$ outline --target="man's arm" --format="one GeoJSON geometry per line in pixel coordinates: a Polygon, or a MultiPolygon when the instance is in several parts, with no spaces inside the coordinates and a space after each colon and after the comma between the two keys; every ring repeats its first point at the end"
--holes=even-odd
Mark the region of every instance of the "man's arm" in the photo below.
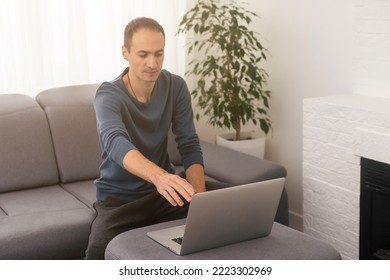
{"type": "Polygon", "coordinates": [[[203,165],[195,163],[196,164],[191,165],[186,171],[186,178],[188,182],[192,185],[197,193],[206,191],[205,184],[205,178],[204,169],[203,165]]]}
{"type": "MultiPolygon", "coordinates": [[[[127,171],[155,185],[158,192],[162,195],[174,206],[181,206],[184,204],[178,193],[186,200],[190,202],[196,191],[192,185],[184,179],[177,175],[171,174],[166,171],[155,164],[142,155],[138,150],[133,149],[126,154],[123,160],[123,165],[127,171]]],[[[192,172],[189,176],[193,177],[192,172]]]]}

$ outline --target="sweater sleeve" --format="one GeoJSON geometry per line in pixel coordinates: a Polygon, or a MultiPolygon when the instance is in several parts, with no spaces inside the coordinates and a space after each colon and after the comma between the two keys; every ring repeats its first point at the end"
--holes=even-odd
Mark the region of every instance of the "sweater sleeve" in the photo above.
{"type": "Polygon", "coordinates": [[[199,139],[195,129],[193,111],[191,101],[191,96],[185,82],[182,78],[178,78],[179,82],[175,88],[176,92],[174,104],[174,110],[172,122],[172,130],[175,135],[175,141],[177,142],[183,165],[186,171],[192,164],[198,163],[203,165],[203,158],[199,139]]]}
{"type": "Polygon", "coordinates": [[[126,154],[131,150],[136,148],[132,142],[123,122],[121,114],[122,111],[120,98],[114,93],[114,85],[107,83],[103,83],[101,87],[98,90],[94,102],[94,107],[96,114],[98,132],[103,152],[109,158],[123,168],[123,160],[126,154]]]}

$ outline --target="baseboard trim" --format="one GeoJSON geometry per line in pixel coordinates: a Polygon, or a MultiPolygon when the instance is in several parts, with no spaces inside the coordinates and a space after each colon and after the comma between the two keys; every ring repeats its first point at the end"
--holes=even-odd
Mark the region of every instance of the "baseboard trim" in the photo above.
{"type": "Polygon", "coordinates": [[[303,231],[303,217],[302,215],[297,213],[293,211],[289,211],[289,227],[296,229],[296,230],[303,231]]]}

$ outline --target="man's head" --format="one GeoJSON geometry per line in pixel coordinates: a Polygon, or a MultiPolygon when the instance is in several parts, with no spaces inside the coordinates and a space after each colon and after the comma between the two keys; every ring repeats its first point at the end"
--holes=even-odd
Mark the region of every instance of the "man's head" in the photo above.
{"type": "Polygon", "coordinates": [[[165,41],[165,33],[163,28],[158,22],[151,18],[143,17],[138,17],[129,22],[126,27],[124,33],[124,45],[129,52],[131,46],[134,33],[135,33],[141,29],[146,29],[153,30],[162,34],[165,41]]]}
{"type": "Polygon", "coordinates": [[[149,18],[141,17],[142,18],[137,18],[131,21],[126,27],[124,35],[124,45],[122,48],[123,57],[129,62],[130,70],[129,74],[135,82],[140,81],[147,82],[147,83],[156,81],[160,72],[161,71],[164,59],[165,35],[164,31],[160,24],[154,20],[149,18]]]}

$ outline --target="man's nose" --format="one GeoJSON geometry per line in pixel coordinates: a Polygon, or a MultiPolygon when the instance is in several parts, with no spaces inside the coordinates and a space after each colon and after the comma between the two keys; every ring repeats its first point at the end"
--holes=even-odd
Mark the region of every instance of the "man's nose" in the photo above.
{"type": "Polygon", "coordinates": [[[147,67],[152,68],[156,68],[158,63],[157,62],[157,58],[156,58],[153,55],[149,56],[149,57],[147,61],[147,67]]]}

